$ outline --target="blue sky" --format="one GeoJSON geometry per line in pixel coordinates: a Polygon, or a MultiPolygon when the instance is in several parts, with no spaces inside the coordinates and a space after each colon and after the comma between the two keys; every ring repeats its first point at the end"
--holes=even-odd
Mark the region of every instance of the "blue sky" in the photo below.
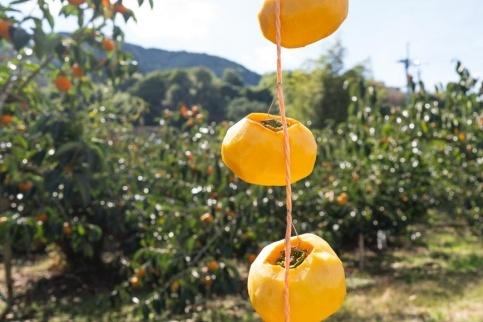
{"type": "MultiPolygon", "coordinates": [[[[327,39],[302,49],[288,50],[284,51],[284,66],[289,69],[299,67],[307,60],[316,58],[339,39],[347,49],[347,66],[366,61],[375,78],[383,81],[392,86],[402,86],[405,81],[402,65],[395,63],[405,55],[406,43],[410,42],[412,57],[420,61],[423,80],[430,84],[447,81],[454,79],[454,63],[456,59],[462,60],[475,75],[483,75],[483,0],[351,0],[349,17],[337,33],[327,39]]],[[[273,71],[275,66],[275,50],[273,45],[262,37],[258,27],[257,16],[262,0],[155,0],[155,10],[150,10],[147,6],[137,12],[138,24],[130,23],[125,28],[127,32],[127,41],[148,47],[154,47],[172,50],[184,50],[219,55],[240,63],[253,70],[261,73],[273,71]]],[[[63,30],[70,29],[71,22],[63,21],[58,27],[63,30]]],[[[125,4],[131,5],[138,0],[125,0],[125,4]]]]}

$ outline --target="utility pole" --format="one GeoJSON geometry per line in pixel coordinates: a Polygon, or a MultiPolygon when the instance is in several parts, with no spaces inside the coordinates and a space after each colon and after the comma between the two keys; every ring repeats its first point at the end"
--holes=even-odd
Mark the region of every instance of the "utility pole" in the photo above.
{"type": "Polygon", "coordinates": [[[414,81],[413,76],[410,72],[411,67],[416,65],[416,63],[411,59],[410,54],[410,45],[408,42],[406,45],[406,57],[402,59],[401,59],[397,62],[403,64],[404,69],[406,78],[407,86],[407,92],[408,94],[413,92],[414,90],[414,81]]]}

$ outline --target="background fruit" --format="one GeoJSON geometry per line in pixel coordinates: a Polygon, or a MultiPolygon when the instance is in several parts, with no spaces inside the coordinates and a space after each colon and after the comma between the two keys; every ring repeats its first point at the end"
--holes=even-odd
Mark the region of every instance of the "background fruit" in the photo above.
{"type": "Polygon", "coordinates": [[[78,64],[74,64],[71,69],[73,77],[80,78],[84,76],[84,73],[82,69],[78,64]]]}
{"type": "Polygon", "coordinates": [[[108,38],[104,38],[102,41],[102,45],[105,51],[110,52],[115,50],[116,48],[116,43],[112,40],[108,38]]]}
{"type": "Polygon", "coordinates": [[[0,116],[0,123],[5,126],[6,126],[12,123],[13,120],[13,116],[9,114],[4,114],[0,116]]]}
{"type": "Polygon", "coordinates": [[[2,38],[8,40],[10,39],[10,32],[11,24],[9,21],[2,19],[0,19],[0,38],[2,38]]]}
{"type": "Polygon", "coordinates": [[[61,92],[67,92],[71,90],[72,84],[70,80],[67,76],[63,75],[58,75],[60,76],[57,76],[54,82],[57,89],[61,92]]]}
{"type": "Polygon", "coordinates": [[[85,0],[68,0],[69,4],[77,6],[84,4],[87,1],[85,0]]]}

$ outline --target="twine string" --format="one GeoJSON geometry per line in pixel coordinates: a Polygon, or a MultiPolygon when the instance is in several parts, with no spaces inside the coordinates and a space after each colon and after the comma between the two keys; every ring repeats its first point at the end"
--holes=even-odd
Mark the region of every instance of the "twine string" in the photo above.
{"type": "Polygon", "coordinates": [[[281,43],[282,39],[281,8],[281,0],[277,0],[275,6],[275,12],[277,59],[277,80],[276,93],[279,105],[279,109],[283,131],[283,147],[285,162],[286,203],[286,221],[285,244],[285,256],[284,289],[284,310],[285,322],[290,322],[290,303],[289,278],[291,251],[292,219],[292,199],[291,176],[291,155],[285,104],[283,87],[282,56],[281,43]]]}

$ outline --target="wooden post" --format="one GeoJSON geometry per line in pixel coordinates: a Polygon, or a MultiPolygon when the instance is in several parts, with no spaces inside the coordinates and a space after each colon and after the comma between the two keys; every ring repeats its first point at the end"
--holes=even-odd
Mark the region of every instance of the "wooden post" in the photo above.
{"type": "Polygon", "coordinates": [[[7,239],[4,244],[3,249],[3,258],[5,270],[5,276],[7,291],[6,297],[7,305],[3,312],[0,312],[0,321],[3,321],[9,312],[13,304],[14,291],[13,290],[12,267],[12,251],[11,247],[10,242],[7,237],[7,239]]]}
{"type": "Polygon", "coordinates": [[[365,251],[364,238],[364,236],[362,232],[360,232],[358,236],[358,241],[359,259],[359,268],[360,270],[364,270],[365,251]]]}

